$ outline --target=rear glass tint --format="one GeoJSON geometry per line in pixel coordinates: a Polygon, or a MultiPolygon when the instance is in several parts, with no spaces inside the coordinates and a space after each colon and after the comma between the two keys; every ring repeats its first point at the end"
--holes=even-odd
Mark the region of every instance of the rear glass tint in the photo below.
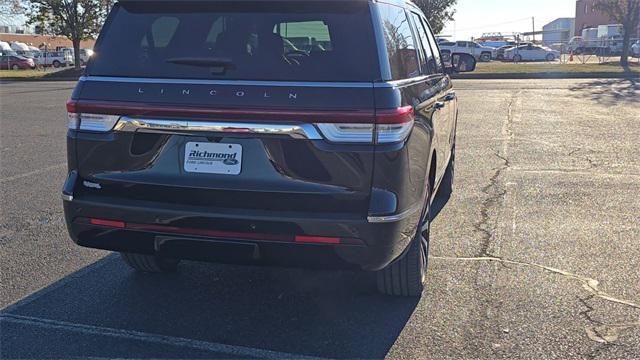
{"type": "Polygon", "coordinates": [[[87,71],[89,75],[109,76],[245,80],[326,81],[370,82],[379,79],[379,68],[369,8],[367,2],[331,3],[317,1],[283,2],[215,2],[164,2],[129,2],[117,5],[96,46],[96,54],[87,71]]]}

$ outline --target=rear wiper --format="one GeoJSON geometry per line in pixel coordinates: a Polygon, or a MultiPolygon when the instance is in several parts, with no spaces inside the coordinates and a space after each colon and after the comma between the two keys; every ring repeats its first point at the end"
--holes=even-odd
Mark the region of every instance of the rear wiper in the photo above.
{"type": "Polygon", "coordinates": [[[179,57],[175,58],[171,58],[166,60],[166,62],[175,64],[184,65],[188,65],[202,67],[211,67],[213,72],[218,72],[222,73],[227,70],[235,69],[235,65],[231,59],[227,58],[201,57],[179,57]]]}

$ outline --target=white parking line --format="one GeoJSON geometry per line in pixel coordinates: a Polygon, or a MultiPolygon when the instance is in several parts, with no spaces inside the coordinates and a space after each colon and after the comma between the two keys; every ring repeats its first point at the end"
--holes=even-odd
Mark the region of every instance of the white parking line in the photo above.
{"type": "Polygon", "coordinates": [[[108,336],[118,338],[172,346],[189,348],[214,352],[223,356],[237,356],[253,358],[270,359],[321,359],[300,355],[259,349],[247,347],[230,345],[162,335],[152,334],[142,332],[86,325],[46,319],[2,313],[0,316],[0,322],[8,322],[50,329],[55,329],[99,336],[108,336]]]}
{"type": "Polygon", "coordinates": [[[59,163],[61,164],[54,165],[37,170],[9,177],[6,178],[0,179],[0,183],[13,181],[34,175],[65,167],[67,166],[67,163],[59,163]]]}

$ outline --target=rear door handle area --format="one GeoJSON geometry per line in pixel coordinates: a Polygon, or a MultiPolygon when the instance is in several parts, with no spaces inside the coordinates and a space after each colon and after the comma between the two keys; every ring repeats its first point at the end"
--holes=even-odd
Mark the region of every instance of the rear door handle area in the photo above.
{"type": "Polygon", "coordinates": [[[445,96],[443,100],[446,101],[452,101],[456,99],[456,93],[454,92],[450,92],[445,96]]]}

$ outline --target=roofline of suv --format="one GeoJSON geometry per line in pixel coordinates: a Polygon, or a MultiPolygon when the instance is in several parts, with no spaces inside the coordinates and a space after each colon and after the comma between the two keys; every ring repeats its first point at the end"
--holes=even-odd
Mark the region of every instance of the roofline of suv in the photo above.
{"type": "MultiPolygon", "coordinates": [[[[410,0],[322,0],[322,1],[345,2],[358,2],[387,3],[403,7],[407,6],[411,7],[415,9],[420,9],[410,0]]],[[[116,0],[121,3],[134,2],[159,2],[157,1],[166,2],[174,2],[179,0],[116,0]]],[[[271,2],[275,1],[294,2],[305,1],[303,0],[234,0],[234,2],[244,1],[251,2],[271,2]]],[[[230,1],[228,0],[191,0],[189,1],[202,2],[213,2],[230,1]]]]}
{"type": "Polygon", "coordinates": [[[129,83],[152,84],[173,84],[196,85],[230,85],[253,86],[292,87],[317,87],[340,88],[399,88],[411,85],[417,82],[423,81],[435,75],[422,75],[407,79],[375,82],[319,82],[297,81],[271,81],[249,80],[219,80],[213,79],[209,80],[199,79],[158,78],[97,76],[95,75],[84,75],[79,78],[79,82],[91,81],[100,82],[114,82],[129,83]]]}

